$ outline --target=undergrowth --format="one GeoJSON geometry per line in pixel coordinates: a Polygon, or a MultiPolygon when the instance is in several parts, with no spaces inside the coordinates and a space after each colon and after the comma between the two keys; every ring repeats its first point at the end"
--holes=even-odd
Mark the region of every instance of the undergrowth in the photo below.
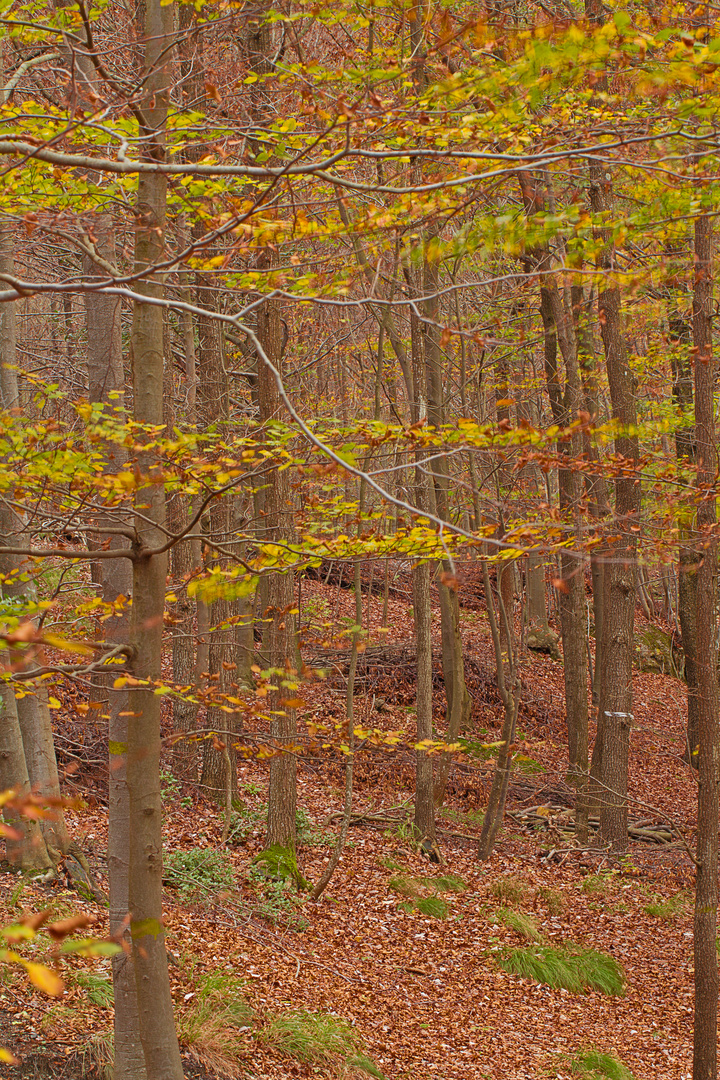
{"type": "Polygon", "coordinates": [[[198,990],[179,1013],[177,1020],[177,1029],[179,1041],[201,1065],[211,1071],[234,1080],[242,1074],[242,1064],[247,1055],[255,1027],[254,1011],[244,997],[242,980],[221,973],[206,977],[201,983],[198,990]]]}
{"type": "Polygon", "coordinates": [[[586,895],[593,896],[605,896],[610,892],[616,876],[611,872],[607,872],[589,875],[585,877],[581,885],[582,890],[586,895]]]}
{"type": "Polygon", "coordinates": [[[507,904],[513,906],[522,901],[526,896],[528,892],[528,887],[525,882],[514,876],[506,876],[498,879],[491,885],[491,892],[493,896],[507,904]]]}
{"type": "Polygon", "coordinates": [[[335,835],[332,831],[324,830],[318,826],[302,808],[296,811],[296,828],[297,842],[299,846],[314,847],[330,846],[335,843],[335,835]]]}
{"type": "Polygon", "coordinates": [[[438,894],[444,892],[459,893],[468,888],[462,878],[452,874],[433,877],[418,877],[403,873],[392,875],[388,882],[390,888],[407,899],[399,905],[400,909],[410,913],[416,911],[431,918],[446,919],[449,913],[449,904],[438,894]]]}
{"type": "Polygon", "coordinates": [[[612,1054],[590,1049],[580,1052],[571,1058],[563,1058],[563,1062],[569,1067],[571,1075],[579,1080],[636,1080],[625,1064],[612,1054]]]}
{"type": "Polygon", "coordinates": [[[507,971],[549,986],[554,989],[565,989],[572,993],[581,994],[593,989],[610,996],[624,996],[625,982],[623,968],[614,958],[595,950],[582,948],[568,944],[556,946],[536,944],[531,946],[505,951],[497,959],[500,966],[507,971]]]}
{"type": "Polygon", "coordinates": [[[112,983],[110,978],[91,972],[78,972],[75,976],[75,980],[79,986],[83,988],[89,1001],[93,1004],[103,1008],[112,1008],[114,1004],[114,996],[112,983]]]}
{"type": "Polygon", "coordinates": [[[507,926],[514,931],[527,940],[539,943],[543,940],[542,936],[534,920],[529,916],[522,912],[511,908],[501,907],[496,911],[496,917],[507,926]]]}
{"type": "Polygon", "coordinates": [[[167,856],[165,862],[165,878],[169,886],[175,888],[183,902],[196,903],[208,900],[219,893],[232,891],[235,885],[234,874],[231,866],[223,853],[208,848],[193,848],[186,851],[174,851],[167,856]]]}
{"type": "Polygon", "coordinates": [[[442,807],[441,816],[459,824],[464,824],[475,827],[482,826],[484,819],[484,810],[480,809],[474,809],[463,811],[456,810],[448,807],[442,807]]]}
{"type": "MultiPolygon", "coordinates": [[[[261,804],[257,807],[240,805],[232,811],[228,836],[228,843],[238,845],[244,844],[253,836],[264,830],[267,817],[267,804],[261,804]]],[[[298,846],[313,847],[327,846],[336,842],[334,833],[319,828],[304,809],[298,809],[296,813],[296,838],[298,846]]]]}
{"type": "Polygon", "coordinates": [[[279,1052],[307,1065],[334,1068],[339,1076],[344,1077],[360,1073],[384,1080],[382,1073],[367,1055],[361,1038],[350,1024],[327,1013],[315,1013],[303,1009],[271,1018],[260,1036],[262,1041],[279,1052]]]}
{"type": "Polygon", "coordinates": [[[688,894],[684,892],[680,892],[666,899],[650,903],[644,907],[645,913],[653,917],[658,918],[664,921],[671,921],[677,918],[686,912],[690,901],[688,894]]]}
{"type": "Polygon", "coordinates": [[[300,909],[304,899],[297,894],[291,881],[287,880],[269,880],[259,876],[255,881],[255,888],[257,901],[254,907],[254,913],[274,924],[282,923],[297,931],[305,930],[309,925],[308,921],[301,913],[300,909]]]}

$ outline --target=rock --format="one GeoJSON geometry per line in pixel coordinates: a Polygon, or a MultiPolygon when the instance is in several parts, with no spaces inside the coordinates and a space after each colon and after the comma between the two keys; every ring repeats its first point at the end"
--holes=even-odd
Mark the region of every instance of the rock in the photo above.
{"type": "Polygon", "coordinates": [[[550,655],[555,661],[560,661],[562,658],[558,643],[558,635],[547,626],[533,626],[527,632],[525,641],[527,648],[533,651],[550,655]]]}
{"type": "Polygon", "coordinates": [[[646,672],[668,674],[680,677],[681,660],[676,654],[676,650],[671,636],[655,626],[650,626],[637,638],[636,655],[636,662],[639,669],[646,672]]]}

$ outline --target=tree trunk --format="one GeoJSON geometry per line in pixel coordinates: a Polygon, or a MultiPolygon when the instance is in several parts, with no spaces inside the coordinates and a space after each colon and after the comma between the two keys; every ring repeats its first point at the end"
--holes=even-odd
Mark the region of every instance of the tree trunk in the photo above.
{"type": "MultiPolygon", "coordinates": [[[[20,798],[31,792],[21,733],[18,720],[15,695],[11,686],[3,682],[0,686],[0,791],[13,790],[20,798]]],[[[6,824],[12,832],[4,837],[8,864],[24,871],[54,869],[54,864],[48,853],[46,844],[38,822],[15,811],[6,804],[3,808],[3,816],[6,824]]],[[[7,658],[3,656],[1,660],[4,666],[7,658]]]]}
{"type": "MultiPolygon", "coordinates": [[[[433,730],[432,685],[432,623],[430,581],[430,564],[421,560],[412,569],[412,585],[417,664],[416,701],[417,743],[432,739],[433,730]]],[[[425,750],[419,748],[416,752],[416,780],[414,826],[417,838],[432,846],[436,839],[434,804],[433,761],[425,750]]],[[[417,314],[413,311],[410,315],[413,395],[411,414],[413,423],[425,422],[428,414],[423,341],[417,314]]],[[[415,470],[415,505],[421,511],[428,508],[430,496],[428,478],[422,465],[423,451],[419,448],[416,453],[418,464],[415,470]]],[[[412,282],[412,271],[408,271],[408,280],[412,282]]]]}
{"type": "MultiPolygon", "coordinates": [[[[686,536],[678,547],[678,613],[684,660],[684,676],[688,688],[687,701],[687,724],[686,745],[683,758],[696,769],[698,764],[699,701],[698,696],[696,616],[698,553],[686,536]]],[[[668,317],[669,335],[673,348],[670,355],[673,379],[672,399],[680,415],[689,413],[693,406],[693,374],[690,356],[690,328],[687,321],[679,311],[671,295],[668,317]]],[[[678,467],[687,469],[696,465],[695,432],[685,427],[679,427],[675,434],[675,447],[678,467]]],[[[667,254],[678,254],[671,247],[667,254]]],[[[681,524],[681,531],[687,533],[687,528],[681,524]]]]}
{"type": "MultiPolygon", "coordinates": [[[[135,494],[137,540],[133,565],[133,595],[131,643],[134,652],[130,697],[127,777],[130,796],[130,843],[129,894],[140,1029],[147,1073],[154,1080],[182,1080],[183,1072],[174,1024],[162,914],[162,808],[159,778],[161,697],[153,692],[155,681],[160,680],[167,555],[149,553],[164,543],[165,498],[160,466],[152,451],[138,453],[137,465],[141,480],[135,494]]],[[[144,39],[144,94],[141,105],[146,125],[143,135],[147,160],[163,160],[169,94],[174,8],[157,0],[146,0],[145,26],[139,30],[144,39]]],[[[163,308],[135,301],[131,334],[135,421],[141,425],[163,425],[163,308]]],[[[161,173],[144,173],[139,177],[135,242],[135,273],[141,273],[161,260],[164,251],[167,181],[161,173]]],[[[139,281],[135,288],[151,299],[162,298],[163,286],[151,278],[139,281]]]]}
{"type": "Polygon", "coordinates": [[[512,747],[516,728],[519,704],[520,684],[517,669],[517,656],[513,640],[512,628],[502,597],[502,575],[504,571],[502,562],[497,564],[499,578],[497,593],[498,610],[496,615],[487,563],[483,559],[482,568],[488,618],[490,625],[495,656],[497,685],[504,708],[504,715],[500,746],[478,846],[478,858],[485,862],[492,853],[503,818],[513,756],[512,747]],[[505,637],[509,647],[504,650],[499,630],[499,622],[505,623],[506,630],[505,637]]]}
{"type": "MultiPolygon", "coordinates": [[[[438,585],[441,613],[441,634],[443,675],[446,699],[446,739],[450,744],[456,741],[463,724],[469,719],[472,703],[466,686],[465,679],[459,600],[450,562],[442,559],[438,585]]],[[[438,324],[440,319],[438,294],[439,286],[439,268],[436,260],[427,258],[427,237],[424,269],[424,311],[427,321],[424,325],[424,349],[429,423],[439,429],[445,421],[444,397],[448,380],[443,374],[438,324]]],[[[446,456],[442,455],[433,462],[432,471],[434,503],[437,516],[447,521],[450,514],[448,494],[450,485],[449,464],[446,456]]],[[[450,764],[450,755],[444,754],[439,762],[434,788],[435,808],[442,807],[450,764]]]]}
{"type": "MultiPolygon", "coordinates": [[[[128,695],[125,689],[108,689],[113,677],[99,677],[95,695],[103,699],[108,715],[109,779],[108,783],[109,823],[108,835],[109,925],[111,934],[116,934],[125,922],[129,909],[129,858],[130,836],[129,795],[127,784],[128,695]]],[[[107,417],[115,415],[121,421],[125,379],[122,353],[121,298],[90,290],[85,295],[88,360],[88,394],[90,402],[104,404],[107,417]]],[[[132,951],[118,953],[112,960],[114,1003],[114,1080],[142,1080],[146,1075],[142,1044],[140,1040],[137,995],[132,951]]],[[[95,565],[103,601],[111,606],[132,593],[132,568],[130,560],[101,559],[95,565]]],[[[95,216],[92,229],[98,254],[113,265],[115,261],[115,240],[112,219],[109,214],[95,216]]],[[[105,639],[118,643],[128,642],[129,622],[126,606],[122,602],[118,611],[103,622],[105,639]]],[[[126,452],[114,442],[102,445],[105,474],[117,472],[126,462],[126,452]]],[[[86,255],[83,260],[83,271],[87,281],[100,278],[97,265],[86,255]]],[[[114,525],[115,519],[106,520],[101,516],[93,540],[100,546],[110,535],[102,533],[103,525],[114,525]]],[[[126,945],[131,946],[130,931],[125,929],[126,945]]],[[[119,547],[122,538],[113,538],[119,547]]]]}
{"type": "MultiPolygon", "coordinates": [[[[58,801],[61,796],[46,683],[26,683],[17,698],[16,710],[23,741],[25,763],[31,787],[37,793],[58,801]]],[[[15,306],[13,302],[0,305],[0,404],[7,411],[20,407],[17,376],[15,306]]],[[[28,563],[19,556],[3,556],[0,560],[0,571],[4,576],[3,594],[24,600],[28,609],[36,603],[36,591],[28,563]]],[[[58,804],[49,818],[43,819],[40,826],[48,853],[56,864],[69,849],[71,843],[62,809],[58,804]]],[[[25,523],[20,515],[6,502],[0,505],[0,535],[4,542],[22,546],[26,541],[25,523]]],[[[0,232],[0,271],[9,274],[14,274],[12,242],[7,230],[0,232]]],[[[17,780],[22,785],[22,774],[17,780]]]]}
{"type": "MultiPolygon", "coordinates": [[[[605,547],[602,651],[603,679],[599,703],[597,736],[593,754],[592,773],[599,782],[601,840],[617,851],[627,850],[627,783],[630,731],[632,719],[632,674],[634,615],[636,594],[635,569],[640,492],[639,479],[625,475],[615,480],[615,519],[612,530],[620,537],[605,547]]],[[[600,226],[597,231],[602,244],[597,260],[603,284],[598,296],[599,315],[614,419],[623,427],[615,440],[615,452],[636,469],[638,462],[638,439],[630,430],[636,423],[635,396],[622,325],[620,291],[613,278],[615,255],[609,230],[600,226]]],[[[599,217],[606,216],[612,205],[612,193],[604,165],[590,165],[592,211],[599,217]]]]}
{"type": "Polygon", "coordinates": [[[712,219],[708,214],[697,218],[695,229],[695,279],[693,313],[693,333],[695,353],[695,423],[697,454],[697,483],[700,490],[697,514],[697,527],[701,545],[700,562],[697,573],[697,670],[699,738],[697,867],[694,924],[694,962],[695,1002],[693,1080],[717,1080],[717,1060],[718,960],[716,946],[718,889],[718,712],[720,704],[718,691],[716,586],[717,582],[717,539],[711,531],[716,522],[715,493],[717,470],[714,405],[715,367],[712,351],[712,268],[713,250],[712,219]]]}

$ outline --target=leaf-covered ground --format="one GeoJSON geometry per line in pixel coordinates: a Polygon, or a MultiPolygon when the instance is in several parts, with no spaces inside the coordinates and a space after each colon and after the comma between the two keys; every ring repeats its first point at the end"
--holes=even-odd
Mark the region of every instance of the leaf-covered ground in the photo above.
{"type": "MultiPolygon", "coordinates": [[[[443,865],[433,866],[416,851],[406,826],[413,764],[409,750],[369,746],[359,753],[354,813],[367,816],[351,826],[347,849],[326,893],[317,904],[260,875],[252,859],[261,850],[268,767],[249,761],[239,765],[239,806],[228,847],[221,848],[222,823],[215,808],[186,786],[166,780],[167,924],[173,987],[190,1074],[266,1077],[367,1075],[374,1068],[390,1080],[571,1077],[572,1058],[588,1046],[614,1053],[638,1079],[680,1080],[692,1073],[692,867],[681,838],[665,845],[633,843],[627,858],[617,861],[596,850],[577,851],[555,809],[572,802],[564,780],[566,764],[562,664],[533,654],[525,660],[518,749],[522,759],[512,785],[505,828],[491,861],[481,865],[474,854],[493,764],[486,752],[456,761],[439,827],[443,865]],[[531,947],[534,936],[546,947],[567,944],[598,950],[622,964],[627,987],[623,996],[568,993],[507,972],[500,963],[510,950],[531,947]],[[215,1026],[221,998],[237,1002],[236,1012],[215,1026]],[[221,852],[208,871],[202,853],[221,852]]],[[[100,984],[107,978],[107,962],[73,960],[65,965],[66,994],[53,1003],[31,990],[19,975],[6,974],[0,990],[0,1039],[27,1062],[0,1073],[9,1077],[42,1075],[37,1062],[46,1059],[49,1075],[80,1076],[80,1068],[103,1060],[112,1016],[100,984]]],[[[660,824],[670,819],[692,843],[695,788],[682,760],[685,688],[676,678],[636,672],[630,791],[632,816],[660,824]]],[[[315,752],[299,759],[301,871],[312,882],[323,872],[342,799],[342,758],[315,752]]],[[[472,661],[474,709],[468,739],[491,743],[500,722],[486,622],[479,610],[463,613],[465,648],[472,661]]],[[[412,685],[400,669],[391,680],[365,687],[356,700],[359,723],[412,735],[412,685]]],[[[0,878],[6,922],[28,909],[98,909],[57,885],[32,885],[4,872],[0,878]]],[[[306,601],[317,616],[316,649],[336,646],[322,627],[350,614],[350,595],[330,585],[307,583],[306,601]]],[[[102,874],[108,823],[99,797],[89,810],[70,814],[73,829],[102,874]]],[[[409,642],[409,600],[390,597],[387,634],[378,632],[383,597],[373,597],[368,620],[371,644],[409,642]]],[[[343,697],[331,681],[314,683],[306,697],[317,720],[342,716],[343,697]]],[[[438,688],[436,718],[442,735],[442,688],[438,688]]],[[[60,724],[83,724],[66,715],[60,724]]]]}

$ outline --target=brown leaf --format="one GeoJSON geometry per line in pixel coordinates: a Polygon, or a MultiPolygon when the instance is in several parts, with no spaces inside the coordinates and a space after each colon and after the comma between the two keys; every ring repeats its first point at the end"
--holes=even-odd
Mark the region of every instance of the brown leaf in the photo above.
{"type": "Polygon", "coordinates": [[[78,930],[93,925],[97,920],[97,916],[83,914],[79,914],[57,922],[48,925],[47,930],[54,939],[60,941],[78,930]]]}

